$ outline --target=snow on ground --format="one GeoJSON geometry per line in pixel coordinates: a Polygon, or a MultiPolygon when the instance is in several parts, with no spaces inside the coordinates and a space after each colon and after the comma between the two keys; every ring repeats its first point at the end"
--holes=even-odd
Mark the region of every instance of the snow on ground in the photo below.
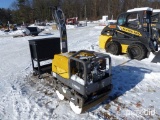
{"type": "Polygon", "coordinates": [[[21,28],[15,31],[10,30],[9,32],[0,31],[0,37],[5,37],[14,36],[12,37],[20,36],[24,36],[25,34],[23,33],[29,34],[31,32],[27,30],[29,29],[23,28],[21,28]]]}
{"type": "MultiPolygon", "coordinates": [[[[154,55],[152,54],[147,58],[141,61],[133,60],[128,59],[125,55],[113,56],[115,55],[110,55],[112,58],[113,89],[108,99],[101,104],[96,106],[92,108],[88,111],[80,115],[76,115],[71,109],[68,101],[60,101],[55,93],[52,89],[52,85],[49,80],[47,81],[44,79],[38,80],[32,79],[32,68],[29,49],[28,40],[32,39],[43,38],[48,37],[59,36],[58,31],[53,31],[52,30],[53,34],[43,34],[36,37],[28,36],[16,38],[10,37],[1,37],[0,40],[0,119],[5,120],[64,120],[62,119],[71,120],[87,120],[120,119],[132,120],[139,119],[153,119],[157,120],[160,119],[160,94],[159,96],[160,88],[160,64],[156,64],[150,62],[154,55]]],[[[100,34],[101,30],[99,27],[95,27],[97,24],[88,24],[88,27],[76,27],[76,28],[67,30],[69,51],[80,50],[82,49],[93,50],[104,53],[106,54],[104,50],[99,49],[98,44],[98,38],[100,34]]]]}

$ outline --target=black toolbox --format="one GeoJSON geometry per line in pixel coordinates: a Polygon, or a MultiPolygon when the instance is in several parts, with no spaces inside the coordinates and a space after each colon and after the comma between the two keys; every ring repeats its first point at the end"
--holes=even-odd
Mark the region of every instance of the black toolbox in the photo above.
{"type": "Polygon", "coordinates": [[[52,63],[46,63],[42,65],[41,66],[40,62],[48,60],[53,59],[55,54],[59,54],[61,52],[60,45],[60,38],[53,37],[51,38],[47,38],[37,39],[29,40],[29,45],[31,56],[32,65],[35,76],[36,75],[38,74],[40,78],[41,76],[41,74],[46,73],[46,72],[51,73],[51,71],[52,63]],[[35,63],[36,61],[37,65],[35,67],[35,63]]]}

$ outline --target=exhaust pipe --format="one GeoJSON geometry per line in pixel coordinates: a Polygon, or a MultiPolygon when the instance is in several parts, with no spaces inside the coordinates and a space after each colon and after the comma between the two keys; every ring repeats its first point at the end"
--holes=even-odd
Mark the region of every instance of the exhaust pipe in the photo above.
{"type": "Polygon", "coordinates": [[[65,22],[65,17],[63,11],[59,8],[61,7],[52,7],[52,14],[53,20],[54,18],[58,26],[60,34],[61,52],[63,53],[68,52],[67,38],[67,34],[65,22]]]}
{"type": "Polygon", "coordinates": [[[160,51],[159,51],[155,53],[155,56],[151,62],[154,63],[160,63],[160,51]]]}

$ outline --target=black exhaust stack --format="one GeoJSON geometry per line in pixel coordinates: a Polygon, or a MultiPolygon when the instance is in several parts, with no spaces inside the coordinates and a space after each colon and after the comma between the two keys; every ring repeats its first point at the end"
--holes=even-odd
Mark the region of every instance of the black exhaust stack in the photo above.
{"type": "Polygon", "coordinates": [[[156,54],[155,52],[155,56],[151,62],[154,63],[160,63],[160,52],[159,50],[156,54]]]}
{"type": "Polygon", "coordinates": [[[61,11],[60,7],[52,7],[52,15],[56,22],[60,32],[60,36],[61,46],[61,52],[63,53],[68,52],[67,37],[66,27],[65,22],[65,17],[62,10],[61,11]]]}

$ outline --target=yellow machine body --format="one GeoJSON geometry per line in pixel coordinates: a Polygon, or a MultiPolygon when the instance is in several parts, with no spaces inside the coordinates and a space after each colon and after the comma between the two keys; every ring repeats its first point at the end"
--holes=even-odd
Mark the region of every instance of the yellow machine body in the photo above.
{"type": "Polygon", "coordinates": [[[104,35],[100,35],[99,38],[99,47],[103,49],[105,49],[105,47],[106,43],[110,41],[111,39],[112,41],[112,36],[104,35]]]}
{"type": "Polygon", "coordinates": [[[64,78],[69,79],[69,67],[68,60],[70,56],[70,54],[68,53],[61,53],[63,54],[58,54],[54,55],[54,59],[52,61],[52,72],[53,72],[59,75],[64,78]]]}
{"type": "MultiPolygon", "coordinates": [[[[69,79],[69,58],[72,54],[73,55],[72,51],[71,53],[63,53],[54,55],[54,59],[52,61],[52,72],[57,74],[62,77],[66,79],[69,79]]],[[[83,56],[93,56],[93,54],[88,53],[84,52],[81,52],[80,55],[83,56]]]]}
{"type": "MultiPolygon", "coordinates": [[[[110,41],[112,41],[112,36],[108,35],[100,35],[99,38],[99,46],[101,49],[105,49],[106,44],[110,41]]],[[[128,45],[124,44],[121,44],[122,51],[120,52],[124,53],[128,53],[127,52],[128,45]]]]}
{"type": "Polygon", "coordinates": [[[141,37],[142,35],[139,31],[128,28],[127,27],[119,26],[121,30],[121,31],[132,34],[133,35],[135,35],[141,37]]]}
{"type": "Polygon", "coordinates": [[[121,44],[122,50],[121,52],[123,53],[127,53],[127,51],[128,45],[124,44],[121,44]]]}

